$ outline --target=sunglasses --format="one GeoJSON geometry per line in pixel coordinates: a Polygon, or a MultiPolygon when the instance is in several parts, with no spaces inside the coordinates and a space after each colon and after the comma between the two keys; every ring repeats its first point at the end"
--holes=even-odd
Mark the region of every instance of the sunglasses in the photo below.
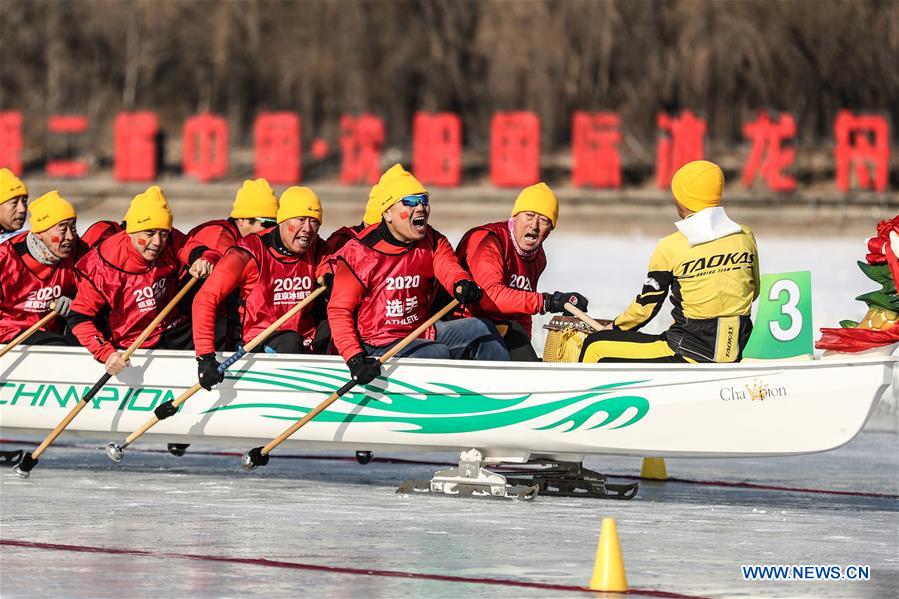
{"type": "Polygon", "coordinates": [[[247,220],[249,220],[251,225],[260,224],[266,228],[270,228],[275,226],[278,224],[275,220],[256,218],[252,218],[247,220]]]}
{"type": "Polygon", "coordinates": [[[404,206],[409,207],[415,207],[419,205],[425,206],[429,206],[429,196],[425,193],[420,194],[415,194],[406,196],[400,199],[400,201],[404,206]]]}

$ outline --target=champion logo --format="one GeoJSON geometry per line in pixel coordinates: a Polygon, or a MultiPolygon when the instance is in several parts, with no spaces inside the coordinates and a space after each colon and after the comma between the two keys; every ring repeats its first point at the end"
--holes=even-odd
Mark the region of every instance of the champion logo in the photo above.
{"type": "Polygon", "coordinates": [[[137,221],[137,224],[140,224],[148,222],[152,219],[148,216],[144,218],[137,221]]]}
{"type": "Polygon", "coordinates": [[[754,379],[751,384],[745,384],[743,389],[729,386],[719,389],[719,396],[722,401],[763,401],[775,398],[785,398],[789,397],[788,389],[784,386],[771,386],[766,382],[754,379]]]}

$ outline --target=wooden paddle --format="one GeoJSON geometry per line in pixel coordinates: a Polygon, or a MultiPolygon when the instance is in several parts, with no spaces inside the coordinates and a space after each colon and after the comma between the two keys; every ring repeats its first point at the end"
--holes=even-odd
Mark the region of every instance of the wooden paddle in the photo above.
{"type": "MultiPolygon", "coordinates": [[[[350,391],[356,385],[356,381],[350,380],[335,392],[292,425],[280,435],[263,447],[255,447],[244,454],[242,461],[244,469],[251,470],[268,463],[269,453],[338,399],[350,391]]],[[[383,364],[403,349],[459,304],[457,300],[452,301],[413,331],[379,358],[377,359],[383,364]]]]}
{"type": "MultiPolygon", "coordinates": [[[[179,407],[203,387],[197,383],[175,399],[163,403],[154,410],[154,415],[143,425],[126,438],[121,444],[117,445],[113,442],[107,444],[106,451],[109,458],[117,462],[121,461],[123,457],[123,451],[157,423],[177,413],[179,407]]],[[[218,371],[222,374],[233,364],[264,341],[301,310],[312,302],[328,288],[324,286],[320,286],[236,352],[218,366],[218,371]]]]}
{"type": "Polygon", "coordinates": [[[601,331],[610,329],[613,321],[607,320],[599,321],[595,320],[581,310],[570,303],[565,303],[563,308],[575,316],[579,319],[593,328],[597,331],[601,331]]]}
{"type": "MultiPolygon", "coordinates": [[[[105,373],[90,389],[79,402],[33,452],[26,452],[21,461],[14,469],[20,477],[27,478],[30,472],[38,462],[38,459],[47,448],[54,441],[89,402],[103,387],[112,375],[105,373]]],[[[122,355],[123,361],[127,361],[130,357],[163,321],[189,291],[198,280],[192,277],[169,303],[162,310],[127,349],[122,355]]]]}
{"type": "Polygon", "coordinates": [[[51,306],[51,311],[30,327],[12,340],[0,351],[0,358],[12,349],[26,340],[34,333],[43,327],[60,313],[56,310],[56,301],[51,306]]]}

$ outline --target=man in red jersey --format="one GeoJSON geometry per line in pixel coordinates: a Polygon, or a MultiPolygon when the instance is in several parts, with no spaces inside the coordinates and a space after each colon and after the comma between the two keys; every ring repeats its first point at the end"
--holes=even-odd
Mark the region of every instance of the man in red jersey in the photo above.
{"type": "MultiPolygon", "coordinates": [[[[354,380],[360,384],[367,384],[380,374],[380,363],[377,358],[427,320],[438,282],[462,304],[477,303],[483,294],[466,270],[461,267],[446,238],[427,224],[430,211],[428,193],[419,181],[397,163],[381,176],[376,193],[383,220],[366,228],[344,246],[332,261],[335,265],[334,286],[328,308],[328,316],[335,346],[346,361],[354,380]]],[[[438,322],[397,355],[424,358],[471,358],[485,360],[509,360],[509,355],[492,323],[485,319],[466,318],[458,320],[438,322]]]]}
{"type": "Polygon", "coordinates": [[[274,226],[278,205],[274,192],[266,179],[261,178],[254,180],[245,180],[237,193],[228,219],[215,219],[198,225],[188,233],[188,238],[198,245],[216,251],[222,255],[244,237],[253,233],[257,233],[274,226]]]}
{"type": "Polygon", "coordinates": [[[532,332],[532,315],[564,311],[563,305],[568,302],[586,312],[588,303],[584,296],[576,292],[537,293],[537,282],[547,264],[543,244],[556,225],[558,217],[558,201],[548,186],[542,182],[524,189],[516,199],[510,219],[473,228],[464,235],[456,250],[462,265],[470,271],[475,281],[484,291],[485,296],[479,304],[466,306],[462,314],[466,316],[481,316],[489,318],[501,328],[507,328],[503,338],[513,360],[534,361],[539,360],[530,341],[532,332]]]}
{"type": "MultiPolygon", "coordinates": [[[[113,376],[129,365],[122,358],[119,350],[131,344],[178,292],[181,271],[189,265],[191,277],[206,278],[218,258],[218,253],[190,245],[183,234],[172,226],[172,214],[161,188],[153,186],[134,198],[125,217],[126,229],[107,238],[76,263],[77,295],[72,304],[69,322],[76,337],[113,376]],[[108,337],[97,327],[99,319],[108,324],[108,337]]],[[[141,348],[191,349],[190,328],[184,313],[174,310],[150,335],[141,348]]]]}
{"type": "MultiPolygon", "coordinates": [[[[277,226],[268,231],[246,236],[226,253],[195,298],[193,306],[193,334],[198,363],[198,380],[206,390],[223,380],[214,351],[215,314],[220,304],[238,288],[242,303],[243,342],[246,344],[313,291],[319,270],[326,266],[325,242],[319,238],[318,231],[323,219],[323,212],[319,197],[308,187],[290,187],[282,194],[277,212],[277,226]]],[[[283,353],[311,352],[316,329],[311,307],[303,310],[270,336],[258,349],[283,353]]]]}
{"type": "Polygon", "coordinates": [[[74,256],[78,243],[76,228],[76,212],[73,206],[56,191],[50,191],[31,203],[31,230],[14,235],[8,243],[0,244],[0,271],[3,275],[0,291],[0,342],[6,343],[34,324],[51,311],[51,304],[55,302],[59,316],[31,335],[24,343],[44,345],[74,345],[74,339],[63,335],[66,315],[76,288],[74,268],[74,256]]]}
{"type": "MultiPolygon", "coordinates": [[[[366,227],[381,221],[381,214],[379,210],[379,204],[376,194],[376,185],[371,189],[364,213],[362,222],[353,226],[343,226],[332,233],[326,241],[326,254],[332,255],[339,251],[349,240],[354,238],[366,227]]],[[[330,324],[327,318],[326,311],[331,292],[333,273],[333,264],[328,263],[324,276],[326,280],[327,290],[320,301],[315,304],[313,317],[318,323],[315,341],[315,347],[332,349],[330,324]]]]}
{"type": "Polygon", "coordinates": [[[26,218],[28,195],[27,187],[9,168],[0,168],[0,244],[11,238],[23,227],[26,218]]]}
{"type": "MultiPolygon", "coordinates": [[[[237,193],[228,219],[215,219],[198,225],[187,234],[189,243],[194,247],[202,247],[215,252],[222,256],[245,236],[274,227],[278,204],[274,192],[266,179],[260,178],[255,180],[245,180],[237,193]]],[[[240,338],[239,294],[232,294],[222,301],[217,312],[215,336],[215,348],[219,350],[232,349],[240,338]]],[[[188,296],[184,302],[191,300],[193,296],[188,296]]]]}

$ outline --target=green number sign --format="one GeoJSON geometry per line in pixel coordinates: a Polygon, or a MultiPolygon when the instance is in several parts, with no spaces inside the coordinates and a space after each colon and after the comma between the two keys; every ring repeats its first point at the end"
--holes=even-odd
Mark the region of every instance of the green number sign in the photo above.
{"type": "Polygon", "coordinates": [[[758,309],[751,337],[743,353],[744,358],[774,359],[813,354],[813,328],[811,306],[811,273],[807,271],[798,272],[762,275],[758,309]]]}

